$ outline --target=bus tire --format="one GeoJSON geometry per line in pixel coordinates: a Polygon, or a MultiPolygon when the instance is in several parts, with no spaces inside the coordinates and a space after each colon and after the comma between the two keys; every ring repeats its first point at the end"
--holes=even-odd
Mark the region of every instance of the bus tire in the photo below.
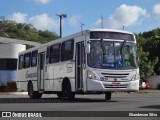
{"type": "Polygon", "coordinates": [[[36,96],[35,94],[36,98],[37,99],[41,99],[42,98],[42,94],[37,91],[35,91],[36,96]]]}
{"type": "Polygon", "coordinates": [[[34,91],[33,86],[34,85],[30,82],[28,86],[28,94],[31,99],[40,99],[42,96],[43,95],[37,92],[39,91],[34,91]]]}
{"type": "Polygon", "coordinates": [[[69,81],[67,80],[68,81],[64,83],[62,89],[63,96],[69,98],[67,99],[71,100],[75,99],[75,92],[74,94],[71,90],[71,85],[69,81]]]}
{"type": "Polygon", "coordinates": [[[62,92],[58,92],[60,93],[57,93],[57,95],[59,99],[63,98],[63,96],[62,92]]]}
{"type": "Polygon", "coordinates": [[[111,100],[111,97],[112,93],[110,92],[106,92],[105,95],[105,100],[111,100]]]}

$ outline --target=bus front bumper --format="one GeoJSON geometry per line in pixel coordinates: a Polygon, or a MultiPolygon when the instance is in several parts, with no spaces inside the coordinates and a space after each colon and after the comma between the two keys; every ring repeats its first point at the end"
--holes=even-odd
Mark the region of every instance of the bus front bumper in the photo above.
{"type": "Polygon", "coordinates": [[[139,80],[120,82],[116,81],[117,82],[111,82],[107,81],[106,83],[106,81],[92,80],[87,80],[87,90],[90,91],[104,92],[107,91],[105,92],[110,91],[112,92],[116,91],[127,92],[134,91],[138,91],[139,89],[139,80]]]}

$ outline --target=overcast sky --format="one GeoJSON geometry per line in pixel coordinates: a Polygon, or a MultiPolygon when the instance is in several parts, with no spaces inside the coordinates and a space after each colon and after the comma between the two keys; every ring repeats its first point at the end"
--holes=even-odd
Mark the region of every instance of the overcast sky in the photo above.
{"type": "Polygon", "coordinates": [[[155,28],[160,27],[160,0],[0,0],[0,16],[5,16],[6,20],[7,19],[13,20],[19,23],[30,23],[39,30],[48,30],[59,34],[59,18],[56,14],[66,13],[68,17],[63,19],[63,36],[66,36],[81,30],[81,23],[84,23],[83,29],[97,28],[101,28],[101,16],[103,16],[103,22],[104,28],[115,29],[122,29],[122,26],[125,26],[125,30],[137,33],[146,31],[151,30],[155,28]]]}

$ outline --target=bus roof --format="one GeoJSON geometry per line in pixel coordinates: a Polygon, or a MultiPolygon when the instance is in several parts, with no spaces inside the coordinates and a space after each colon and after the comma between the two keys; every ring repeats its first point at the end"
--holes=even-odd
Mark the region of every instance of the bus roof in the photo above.
{"type": "Polygon", "coordinates": [[[64,41],[64,40],[68,40],[74,38],[74,37],[78,37],[79,36],[83,34],[81,33],[93,32],[91,31],[95,32],[93,31],[97,32],[96,31],[102,32],[100,31],[104,32],[102,31],[107,32],[107,31],[110,32],[117,32],[129,34],[134,34],[131,32],[121,30],[109,29],[88,29],[77,33],[71,34],[73,35],[66,36],[62,38],[57,39],[43,44],[39,46],[31,48],[25,51],[20,52],[19,54],[23,54],[28,52],[32,52],[33,51],[38,49],[36,48],[41,48],[46,46],[50,46],[49,45],[54,43],[57,44],[55,43],[60,43],[64,41]]]}
{"type": "Polygon", "coordinates": [[[108,32],[106,31],[113,32],[117,32],[129,34],[134,34],[131,32],[122,30],[110,29],[89,29],[85,31],[91,31],[89,32],[94,31],[103,31],[101,32],[105,31],[108,32]]]}

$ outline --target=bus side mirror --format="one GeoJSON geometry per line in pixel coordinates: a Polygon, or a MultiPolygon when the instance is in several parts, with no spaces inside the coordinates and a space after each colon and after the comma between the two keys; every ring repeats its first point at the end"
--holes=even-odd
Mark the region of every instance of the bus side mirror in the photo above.
{"type": "Polygon", "coordinates": [[[86,45],[86,47],[85,51],[88,55],[90,52],[90,44],[89,41],[86,45]]]}

